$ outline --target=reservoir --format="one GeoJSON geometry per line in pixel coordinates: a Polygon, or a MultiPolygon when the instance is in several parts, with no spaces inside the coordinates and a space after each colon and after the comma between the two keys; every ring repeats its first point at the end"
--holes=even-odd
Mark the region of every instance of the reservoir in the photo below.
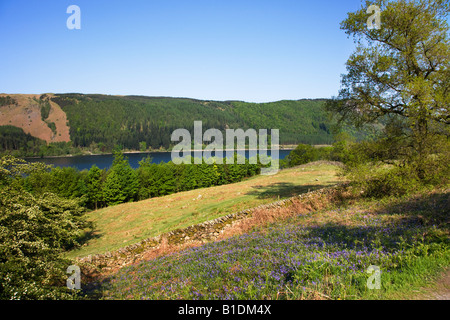
{"type": "MultiPolygon", "coordinates": [[[[37,158],[30,158],[24,159],[30,162],[42,162],[46,164],[53,165],[56,167],[73,167],[81,171],[85,169],[89,170],[94,164],[101,169],[106,169],[111,167],[114,157],[112,154],[105,154],[103,155],[87,155],[77,156],[59,157],[37,158]]],[[[135,169],[139,167],[139,162],[149,156],[151,157],[153,163],[159,163],[163,162],[166,163],[171,161],[171,152],[150,152],[146,153],[124,153],[124,155],[128,160],[131,167],[135,169]]],[[[279,159],[283,160],[292,150],[279,150],[279,159]]],[[[249,150],[245,150],[245,155],[248,159],[249,150]]],[[[270,149],[266,151],[269,156],[271,155],[270,149]]]]}

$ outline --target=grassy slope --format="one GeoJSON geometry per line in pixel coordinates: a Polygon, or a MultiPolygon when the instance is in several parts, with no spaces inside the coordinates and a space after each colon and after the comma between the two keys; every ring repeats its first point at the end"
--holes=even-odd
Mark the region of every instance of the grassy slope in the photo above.
{"type": "Polygon", "coordinates": [[[336,174],[337,167],[325,164],[317,164],[284,170],[273,176],[257,176],[241,182],[233,184],[189,191],[133,203],[128,203],[106,208],[90,213],[89,218],[95,223],[97,228],[92,239],[80,249],[69,253],[69,257],[84,256],[114,250],[137,242],[146,238],[179,228],[185,227],[223,216],[227,214],[256,206],[333,184],[338,181],[336,174]]]}
{"type": "Polygon", "coordinates": [[[284,210],[295,210],[290,218],[257,229],[250,233],[165,256],[123,269],[106,281],[99,291],[99,297],[110,299],[414,299],[418,291],[436,280],[436,275],[450,265],[448,218],[449,189],[422,193],[417,196],[354,202],[347,206],[338,205],[334,208],[296,215],[295,206],[284,210]],[[369,275],[366,271],[371,264],[381,268],[380,289],[370,290],[367,286],[369,275]]]}

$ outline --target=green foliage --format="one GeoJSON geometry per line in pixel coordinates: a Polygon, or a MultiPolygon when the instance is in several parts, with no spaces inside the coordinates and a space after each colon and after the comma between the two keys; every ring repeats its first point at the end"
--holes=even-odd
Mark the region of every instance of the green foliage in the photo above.
{"type": "Polygon", "coordinates": [[[51,192],[58,194],[58,195],[67,199],[79,198],[86,193],[86,185],[81,173],[76,169],[72,167],[56,167],[51,170],[50,175],[50,181],[49,188],[51,192]]]}
{"type": "Polygon", "coordinates": [[[147,143],[144,141],[143,141],[139,143],[139,150],[143,152],[146,151],[147,151],[148,147],[147,149],[147,143]]]}
{"type": "Polygon", "coordinates": [[[366,197],[373,197],[380,198],[391,195],[398,196],[408,194],[429,187],[444,187],[449,184],[450,170],[450,143],[444,142],[439,144],[440,149],[434,153],[429,155],[423,160],[417,161],[413,159],[409,161],[403,161],[393,156],[387,159],[379,149],[384,145],[383,141],[376,140],[370,143],[368,142],[356,144],[352,147],[353,161],[347,162],[347,166],[344,173],[351,182],[354,187],[356,192],[363,192],[366,197]]]}
{"type": "Polygon", "coordinates": [[[237,182],[247,177],[254,176],[260,172],[261,164],[250,164],[248,160],[243,164],[227,164],[224,159],[224,164],[210,163],[204,158],[201,164],[193,164],[194,159],[191,157],[191,164],[186,164],[176,165],[171,162],[167,163],[152,164],[149,158],[140,161],[137,171],[137,175],[139,182],[139,199],[141,200],[149,198],[162,196],[178,192],[191,190],[199,188],[203,188],[230,183],[237,182]]]}
{"type": "Polygon", "coordinates": [[[69,299],[75,297],[66,287],[65,282],[67,278],[65,271],[72,262],[61,257],[62,252],[73,248],[79,245],[77,241],[81,234],[81,230],[87,226],[83,216],[85,209],[79,204],[78,200],[67,200],[50,193],[46,193],[35,196],[23,189],[21,185],[16,180],[32,172],[43,171],[47,168],[41,164],[29,164],[9,156],[0,158],[0,276],[2,280],[0,284],[0,299],[69,299]]]}
{"type": "Polygon", "coordinates": [[[38,162],[34,163],[27,163],[23,160],[14,157],[9,155],[0,157],[0,186],[9,186],[19,184],[20,185],[19,181],[23,181],[23,176],[28,175],[32,173],[39,173],[44,172],[50,169],[50,166],[38,162]]]}
{"type": "Polygon", "coordinates": [[[45,123],[46,121],[49,116],[51,110],[51,106],[49,101],[49,97],[45,94],[44,94],[40,96],[39,100],[34,99],[37,101],[40,107],[41,118],[45,123]]]}
{"type": "Polygon", "coordinates": [[[87,194],[87,189],[85,179],[86,174],[71,167],[59,167],[53,168],[49,167],[45,170],[37,170],[32,172],[22,179],[21,182],[25,189],[35,195],[41,195],[48,192],[56,194],[66,199],[73,199],[78,198],[82,201],[87,200],[83,196],[87,194]]]}
{"type": "Polygon", "coordinates": [[[42,121],[44,121],[48,118],[51,108],[50,103],[48,102],[44,102],[46,103],[42,103],[40,108],[41,116],[42,121]]]}
{"type": "Polygon", "coordinates": [[[53,134],[57,135],[55,134],[57,134],[56,126],[57,125],[53,122],[46,121],[48,127],[52,130],[53,134]]]}
{"type": "Polygon", "coordinates": [[[44,144],[40,146],[38,154],[40,157],[49,156],[72,155],[78,155],[82,154],[82,150],[78,147],[74,147],[72,142],[52,142],[54,143],[44,144]]]}
{"type": "Polygon", "coordinates": [[[90,169],[87,175],[86,180],[86,188],[88,200],[88,205],[97,209],[99,204],[103,199],[104,170],[99,169],[95,164],[90,169]]]}
{"type": "MultiPolygon", "coordinates": [[[[97,153],[113,151],[116,146],[130,150],[164,149],[169,150],[176,144],[170,140],[173,131],[183,127],[193,134],[194,121],[202,120],[204,131],[213,128],[220,130],[225,137],[225,129],[280,129],[280,144],[330,144],[334,141],[333,132],[335,121],[331,119],[324,107],[326,100],[315,100],[281,101],[261,104],[236,101],[205,101],[181,98],[167,98],[132,96],[123,97],[100,95],[62,94],[50,97],[46,95],[34,100],[40,105],[42,118],[53,133],[56,133],[56,125],[48,120],[51,107],[50,102],[57,103],[66,114],[70,128],[71,143],[64,145],[47,144],[43,142],[34,148],[27,146],[25,141],[11,145],[6,149],[18,156],[50,156],[70,154],[80,154],[84,149],[97,153]]],[[[369,135],[367,130],[358,130],[349,127],[345,130],[360,140],[369,135]]],[[[0,149],[0,153],[6,153],[0,149]]]]}
{"type": "Polygon", "coordinates": [[[444,186],[448,184],[449,170],[449,124],[450,80],[449,76],[450,54],[450,45],[448,17],[450,7],[448,1],[419,0],[415,1],[381,1],[366,1],[367,6],[375,4],[381,7],[382,28],[369,30],[366,25],[367,17],[366,8],[350,13],[341,25],[348,35],[353,36],[357,45],[356,51],[348,58],[347,67],[348,73],[342,76],[342,88],[338,98],[327,102],[326,109],[334,112],[342,123],[349,123],[357,127],[368,124],[372,124],[382,119],[385,125],[381,133],[373,139],[349,145],[346,152],[349,157],[344,161],[347,165],[346,173],[358,192],[362,191],[367,197],[381,197],[389,195],[403,195],[428,186],[444,186]]]}
{"type": "MultiPolygon", "coordinates": [[[[168,195],[173,193],[241,181],[246,178],[260,173],[261,163],[251,164],[248,159],[242,164],[227,164],[225,160],[223,164],[211,163],[204,158],[202,164],[191,164],[176,165],[172,162],[156,164],[152,163],[149,157],[139,162],[139,168],[135,170],[131,167],[121,151],[116,151],[112,167],[108,170],[101,170],[94,165],[90,170],[79,171],[71,167],[58,167],[54,168],[47,166],[41,170],[32,171],[24,177],[17,177],[17,183],[26,190],[34,195],[40,195],[50,192],[66,199],[79,199],[87,208],[94,209],[105,206],[114,205],[130,201],[141,200],[168,195]]],[[[237,160],[237,154],[233,159],[237,160]]]]}
{"type": "Polygon", "coordinates": [[[0,154],[10,153],[14,155],[32,155],[38,153],[41,147],[46,144],[45,141],[39,139],[27,134],[20,128],[7,125],[9,126],[0,126],[0,154]]]}
{"type": "Polygon", "coordinates": [[[351,136],[346,133],[336,135],[336,142],[331,146],[315,147],[310,145],[300,144],[293,150],[290,153],[285,159],[281,161],[281,165],[283,168],[287,168],[308,163],[311,162],[321,160],[337,161],[346,164],[352,163],[356,161],[360,161],[354,149],[356,145],[361,145],[365,143],[363,140],[360,144],[355,144],[351,136]]]}
{"type": "MultiPolygon", "coordinates": [[[[413,1],[366,1],[366,5],[375,4],[380,5],[382,12],[381,16],[382,24],[380,29],[369,30],[366,24],[367,18],[366,7],[349,14],[347,19],[342,22],[341,26],[349,36],[353,36],[357,45],[356,51],[350,56],[347,62],[348,73],[342,76],[342,87],[338,98],[328,102],[327,109],[333,111],[343,123],[350,123],[357,126],[376,122],[383,118],[389,122],[390,130],[384,131],[387,135],[384,140],[379,138],[378,152],[385,159],[400,156],[410,162],[414,161],[423,167],[423,163],[433,148],[433,141],[437,135],[449,137],[448,126],[449,122],[450,88],[449,68],[450,62],[450,44],[448,19],[449,9],[448,1],[421,0],[413,1]]],[[[423,176],[419,171],[419,178],[423,180],[423,176]]]]}
{"type": "Polygon", "coordinates": [[[156,195],[158,191],[154,186],[155,182],[154,178],[157,167],[157,165],[151,163],[151,159],[152,158],[148,157],[139,162],[139,167],[137,170],[137,175],[139,182],[140,187],[138,193],[138,198],[141,200],[150,198],[156,195]]]}
{"type": "Polygon", "coordinates": [[[381,198],[390,195],[399,196],[415,190],[418,186],[417,177],[411,169],[412,168],[403,168],[387,166],[375,166],[372,164],[362,164],[352,168],[346,172],[346,176],[352,181],[353,186],[357,187],[357,192],[362,192],[367,197],[381,198]]]}
{"type": "MultiPolygon", "coordinates": [[[[237,129],[280,129],[280,144],[287,144],[307,143],[312,144],[328,144],[333,142],[333,136],[331,130],[332,125],[324,108],[324,100],[281,101],[261,104],[232,101],[219,102],[215,101],[203,101],[191,99],[147,97],[128,96],[124,97],[97,95],[64,94],[53,97],[52,101],[58,103],[66,113],[70,127],[70,136],[75,146],[88,147],[93,143],[103,143],[108,150],[112,150],[115,145],[134,150],[151,147],[153,149],[163,148],[168,149],[175,144],[170,141],[171,133],[177,128],[185,128],[193,134],[193,125],[196,120],[202,120],[204,130],[211,128],[216,128],[224,134],[226,128],[237,129]]],[[[354,135],[363,136],[355,131],[354,135]]]]}
{"type": "Polygon", "coordinates": [[[6,97],[1,96],[0,99],[0,107],[3,106],[13,105],[17,104],[17,101],[9,96],[4,96],[6,97]]]}
{"type": "Polygon", "coordinates": [[[289,167],[291,167],[308,163],[319,159],[319,150],[310,145],[300,144],[292,151],[291,151],[286,160],[288,164],[289,167]]]}
{"type": "MultiPolygon", "coordinates": [[[[9,154],[17,157],[50,156],[67,155],[71,154],[74,155],[81,154],[82,150],[79,148],[74,147],[72,142],[55,142],[47,144],[45,141],[25,133],[22,128],[6,125],[8,126],[0,126],[0,154],[4,155],[9,154]]],[[[57,128],[53,122],[49,122],[48,125],[55,133],[57,128]]]]}
{"type": "Polygon", "coordinates": [[[138,182],[136,172],[132,169],[127,160],[119,150],[113,154],[115,156],[112,167],[108,173],[103,190],[105,202],[109,205],[113,205],[133,200],[135,198],[138,191],[138,182]]]}

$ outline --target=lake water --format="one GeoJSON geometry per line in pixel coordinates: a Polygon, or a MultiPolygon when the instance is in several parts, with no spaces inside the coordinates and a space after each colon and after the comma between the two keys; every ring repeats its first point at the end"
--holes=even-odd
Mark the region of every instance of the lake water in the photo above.
{"type": "MultiPolygon", "coordinates": [[[[30,158],[25,160],[32,162],[42,162],[46,164],[50,164],[56,167],[74,167],[80,171],[85,169],[89,170],[94,164],[101,169],[105,169],[111,167],[114,157],[110,154],[105,155],[91,155],[68,157],[46,158],[30,158]]],[[[151,152],[147,153],[129,153],[125,154],[132,168],[139,168],[139,162],[148,156],[152,157],[152,163],[159,163],[163,162],[166,163],[171,161],[171,152],[151,152]]],[[[279,150],[279,159],[282,160],[289,154],[291,150],[279,150]]],[[[248,158],[249,150],[245,150],[246,157],[248,158]]],[[[271,155],[269,148],[268,155],[271,155]]]]}

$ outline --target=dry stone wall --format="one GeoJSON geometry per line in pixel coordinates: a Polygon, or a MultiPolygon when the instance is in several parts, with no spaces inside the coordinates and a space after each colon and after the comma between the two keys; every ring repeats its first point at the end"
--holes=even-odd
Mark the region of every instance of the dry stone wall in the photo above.
{"type": "Polygon", "coordinates": [[[176,246],[199,241],[203,243],[217,239],[219,235],[234,224],[250,216],[255,210],[277,208],[287,206],[295,200],[308,200],[314,198],[319,195],[323,195],[332,192],[335,187],[321,189],[271,203],[233,213],[222,217],[195,225],[165,233],[155,237],[143,240],[138,243],[119,249],[115,251],[102,254],[91,255],[77,259],[77,263],[94,268],[105,270],[119,268],[140,260],[146,254],[161,247],[164,238],[167,240],[167,244],[176,246]]]}

